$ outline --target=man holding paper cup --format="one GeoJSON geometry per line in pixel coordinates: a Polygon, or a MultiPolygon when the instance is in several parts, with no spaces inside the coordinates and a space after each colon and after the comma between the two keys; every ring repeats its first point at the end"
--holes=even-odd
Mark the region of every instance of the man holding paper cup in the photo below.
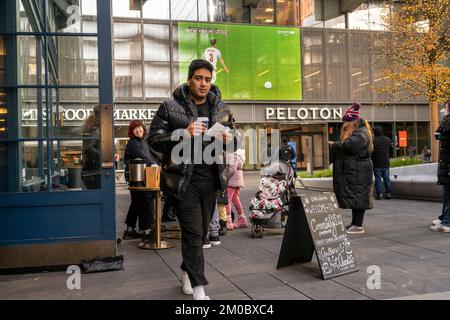
{"type": "Polygon", "coordinates": [[[211,162],[203,156],[207,147],[212,143],[222,146],[220,154],[215,154],[215,159],[224,159],[224,150],[231,152],[236,151],[236,138],[232,135],[234,128],[234,119],[229,107],[222,101],[219,88],[211,83],[213,68],[211,64],[205,60],[198,59],[191,62],[189,68],[187,82],[176,89],[173,93],[173,98],[163,102],[156,113],[150,127],[150,134],[148,140],[153,149],[163,154],[161,178],[161,189],[174,197],[176,210],[182,231],[182,272],[181,277],[184,294],[193,294],[193,300],[209,300],[204,291],[204,285],[208,284],[204,274],[203,242],[207,234],[210,221],[215,207],[217,191],[225,191],[228,183],[227,167],[225,163],[211,162]],[[182,154],[175,152],[181,148],[182,154]]]}

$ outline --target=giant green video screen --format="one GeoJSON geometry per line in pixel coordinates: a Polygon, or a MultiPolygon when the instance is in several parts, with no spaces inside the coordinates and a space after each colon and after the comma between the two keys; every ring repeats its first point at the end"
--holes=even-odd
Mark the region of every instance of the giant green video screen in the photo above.
{"type": "Polygon", "coordinates": [[[215,84],[219,86],[222,93],[222,98],[226,100],[302,100],[300,46],[300,32],[298,28],[281,27],[220,24],[188,22],[178,22],[178,55],[180,83],[186,82],[189,64],[192,60],[200,58],[210,60],[216,67],[215,84]],[[215,47],[211,44],[215,43],[215,47]]]}

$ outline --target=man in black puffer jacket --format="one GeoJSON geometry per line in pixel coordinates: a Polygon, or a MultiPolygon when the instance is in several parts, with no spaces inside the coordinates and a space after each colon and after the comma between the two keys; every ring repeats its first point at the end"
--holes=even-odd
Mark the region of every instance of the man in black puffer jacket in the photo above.
{"type": "MultiPolygon", "coordinates": [[[[181,266],[182,271],[183,294],[193,294],[194,300],[210,299],[205,295],[203,285],[208,284],[204,274],[204,259],[202,247],[206,237],[211,217],[214,211],[216,199],[216,191],[220,190],[224,192],[227,187],[228,174],[226,164],[215,163],[209,164],[202,156],[199,164],[194,157],[208,148],[209,142],[197,143],[198,137],[217,123],[234,130],[234,119],[228,106],[222,101],[218,87],[211,84],[213,68],[207,60],[193,60],[189,67],[187,83],[182,85],[174,91],[172,99],[163,102],[156,113],[150,127],[149,142],[152,148],[163,154],[161,178],[161,189],[174,197],[176,210],[182,231],[182,252],[183,262],[181,266]],[[178,153],[173,150],[179,143],[191,145],[193,140],[192,156],[182,161],[175,157],[178,153]],[[200,117],[210,119],[202,122],[196,121],[200,117]],[[180,143],[174,136],[180,137],[184,140],[180,143]]],[[[223,144],[224,149],[234,152],[236,148],[236,139],[224,129],[220,134],[215,135],[214,142],[223,144]]],[[[223,154],[215,154],[216,158],[223,158],[223,154]]]]}
{"type": "Polygon", "coordinates": [[[444,193],[444,202],[441,216],[432,222],[431,230],[441,232],[450,232],[450,127],[449,100],[445,104],[445,110],[447,115],[445,116],[435,134],[436,139],[438,139],[440,143],[438,169],[438,184],[443,185],[444,193]]]}

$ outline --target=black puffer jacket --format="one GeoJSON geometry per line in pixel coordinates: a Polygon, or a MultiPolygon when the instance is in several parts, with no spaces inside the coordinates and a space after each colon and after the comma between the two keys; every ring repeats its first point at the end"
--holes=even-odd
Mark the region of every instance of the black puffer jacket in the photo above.
{"type": "Polygon", "coordinates": [[[448,175],[450,172],[450,115],[447,115],[442,121],[439,127],[436,131],[440,133],[440,145],[439,152],[438,173],[438,184],[446,185],[450,183],[450,178],[448,175]]]}
{"type": "Polygon", "coordinates": [[[371,154],[373,150],[373,145],[370,138],[370,133],[366,127],[361,127],[354,131],[351,137],[342,142],[334,143],[331,148],[331,159],[333,163],[333,186],[340,208],[347,209],[371,209],[373,206],[373,166],[371,158],[371,154]]]}
{"type": "MultiPolygon", "coordinates": [[[[196,108],[188,98],[188,86],[184,84],[173,92],[173,98],[162,103],[156,113],[150,127],[150,132],[148,140],[152,148],[156,151],[162,153],[161,189],[169,193],[179,200],[181,200],[190,182],[194,165],[184,163],[176,164],[172,161],[171,156],[172,149],[180,142],[171,140],[172,132],[177,129],[184,129],[198,117],[195,114],[196,108]]],[[[221,101],[221,95],[218,87],[213,84],[207,98],[210,108],[211,121],[210,126],[211,128],[216,122],[235,130],[233,117],[229,108],[225,103],[221,101]]],[[[224,192],[227,186],[228,180],[228,167],[224,164],[217,164],[215,168],[216,177],[220,184],[221,191],[224,192]]],[[[232,151],[236,151],[236,138],[234,137],[233,142],[232,151]]]]}

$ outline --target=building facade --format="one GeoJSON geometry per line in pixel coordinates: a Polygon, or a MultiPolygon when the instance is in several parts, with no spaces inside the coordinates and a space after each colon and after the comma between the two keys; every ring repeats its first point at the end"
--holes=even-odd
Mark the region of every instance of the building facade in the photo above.
{"type": "MultiPolygon", "coordinates": [[[[169,98],[174,89],[186,80],[181,70],[188,62],[188,58],[201,58],[202,49],[198,48],[197,54],[185,55],[179,53],[184,49],[180,29],[186,26],[198,26],[213,34],[217,28],[229,31],[234,26],[238,25],[252,33],[252,28],[270,31],[274,27],[298,30],[300,65],[290,64],[287,69],[275,66],[279,77],[288,76],[299,68],[301,74],[294,80],[300,85],[296,88],[288,87],[284,90],[298,90],[300,97],[283,95],[280,99],[273,91],[274,87],[262,89],[272,93],[267,95],[243,94],[230,94],[224,97],[233,111],[239,128],[245,130],[278,129],[297,146],[299,168],[306,168],[306,155],[308,151],[308,141],[313,142],[313,168],[328,168],[328,140],[339,137],[341,115],[354,100],[363,103],[362,114],[373,124],[381,125],[386,133],[396,144],[392,151],[392,157],[407,155],[407,149],[398,145],[398,131],[407,131],[408,146],[413,146],[418,153],[428,144],[428,107],[423,97],[418,97],[406,103],[396,104],[387,108],[381,106],[388,99],[374,90],[384,82],[383,63],[370,53],[370,48],[377,45],[377,35],[383,30],[382,17],[396,9],[396,4],[386,4],[381,1],[280,1],[174,1],[145,1],[131,9],[126,3],[113,1],[115,94],[116,110],[124,109],[149,110],[147,121],[151,121],[151,116],[162,100],[169,98]]],[[[126,129],[117,121],[116,126],[116,146],[120,155],[126,142],[126,129]]],[[[258,71],[258,66],[249,61],[247,72],[254,80],[269,75],[258,71]]],[[[253,49],[243,45],[239,50],[242,57],[250,52],[256,62],[255,51],[259,43],[255,43],[253,49]]],[[[223,91],[233,84],[224,82],[219,85],[223,91]]],[[[247,164],[246,169],[258,169],[258,164],[247,164]]],[[[247,146],[247,152],[260,146],[247,146]]],[[[188,38],[192,43],[199,43],[198,39],[188,38]]],[[[233,56],[236,52],[225,51],[233,56]]],[[[240,88],[235,91],[245,91],[240,88]]]]}
{"type": "MultiPolygon", "coordinates": [[[[160,103],[171,96],[172,91],[185,81],[190,60],[206,57],[205,52],[215,38],[227,68],[219,62],[216,66],[216,82],[235,117],[238,129],[256,134],[245,145],[248,158],[246,169],[259,169],[261,162],[261,136],[277,129],[293,143],[297,151],[297,166],[304,170],[308,164],[316,169],[329,167],[328,141],[338,139],[343,114],[354,100],[362,103],[362,115],[373,125],[381,125],[394,142],[392,156],[407,155],[409,145],[419,153],[429,142],[428,105],[423,97],[383,108],[386,99],[373,88],[383,83],[382,64],[370,52],[370,48],[377,45],[377,35],[384,30],[380,18],[395,9],[395,3],[385,4],[379,1],[313,0],[111,0],[36,0],[30,1],[8,0],[0,2],[0,255],[0,268],[75,263],[82,258],[111,255],[116,253],[114,194],[114,151],[123,157],[130,119],[142,119],[149,125],[160,103]],[[89,141],[97,143],[99,149],[96,169],[99,179],[95,185],[86,182],[87,145],[89,141]],[[95,116],[101,116],[100,135],[87,134],[86,126],[95,116]],[[399,143],[399,132],[406,133],[406,146],[399,143]]],[[[115,169],[124,169],[120,159],[115,169]]]]}
{"type": "Polygon", "coordinates": [[[76,264],[100,256],[116,256],[115,201],[115,176],[114,169],[111,18],[110,1],[89,1],[89,6],[74,1],[9,0],[0,2],[0,270],[15,268],[76,264]],[[95,119],[91,117],[77,127],[65,125],[64,116],[70,114],[63,109],[69,101],[78,106],[83,106],[84,101],[89,101],[91,107],[95,106],[95,119]],[[78,14],[86,9],[89,15],[80,20],[78,14]]]}

